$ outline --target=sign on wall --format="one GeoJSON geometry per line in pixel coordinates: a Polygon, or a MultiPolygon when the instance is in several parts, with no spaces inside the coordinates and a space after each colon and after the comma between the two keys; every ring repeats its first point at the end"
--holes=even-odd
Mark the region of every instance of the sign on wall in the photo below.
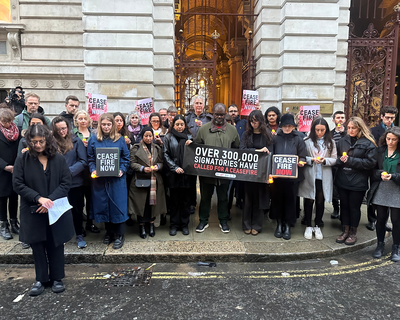
{"type": "Polygon", "coordinates": [[[90,116],[93,121],[98,121],[101,114],[106,113],[107,113],[107,96],[105,95],[95,94],[89,93],[88,96],[88,112],[90,116]]]}
{"type": "Polygon", "coordinates": [[[193,175],[197,175],[203,177],[244,181],[267,183],[270,171],[270,154],[262,152],[217,147],[192,143],[188,146],[185,146],[185,151],[183,165],[183,169],[186,174],[193,175]]]}
{"type": "Polygon", "coordinates": [[[108,176],[119,177],[119,168],[120,152],[119,148],[109,147],[107,148],[96,148],[96,175],[100,177],[104,177],[108,176]]]}

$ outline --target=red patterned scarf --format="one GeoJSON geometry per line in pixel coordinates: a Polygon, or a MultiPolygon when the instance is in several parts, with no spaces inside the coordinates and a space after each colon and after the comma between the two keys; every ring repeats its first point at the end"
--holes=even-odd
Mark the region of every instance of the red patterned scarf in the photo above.
{"type": "MultiPolygon", "coordinates": [[[[156,176],[154,171],[152,171],[151,174],[150,194],[149,200],[149,204],[152,205],[156,205],[156,176]]],[[[152,143],[151,146],[151,153],[143,141],[142,139],[141,143],[144,150],[148,158],[150,167],[152,167],[155,165],[154,162],[154,156],[153,158],[154,152],[154,148],[152,143]]]]}
{"type": "Polygon", "coordinates": [[[19,135],[19,131],[17,127],[14,123],[15,122],[11,122],[11,124],[10,128],[6,128],[2,125],[0,123],[0,130],[7,140],[12,142],[17,140],[19,135]]]}

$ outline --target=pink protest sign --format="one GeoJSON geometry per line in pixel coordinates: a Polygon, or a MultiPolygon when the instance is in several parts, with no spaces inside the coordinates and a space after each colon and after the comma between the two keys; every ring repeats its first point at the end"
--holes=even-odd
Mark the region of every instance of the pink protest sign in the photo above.
{"type": "Polygon", "coordinates": [[[320,106],[318,105],[315,105],[311,106],[300,106],[299,116],[298,131],[303,132],[309,132],[311,128],[311,124],[314,118],[320,115],[320,106]]]}
{"type": "Polygon", "coordinates": [[[249,115],[251,111],[255,110],[255,105],[258,103],[259,99],[258,93],[257,91],[243,90],[242,104],[241,109],[241,113],[239,113],[243,116],[247,116],[249,115]]]}
{"type": "Polygon", "coordinates": [[[98,121],[101,114],[106,113],[107,111],[107,96],[105,95],[95,94],[89,93],[88,96],[88,112],[90,116],[93,121],[98,121]]]}
{"type": "Polygon", "coordinates": [[[143,125],[147,125],[149,121],[149,117],[151,113],[155,112],[153,102],[151,98],[146,98],[148,99],[144,99],[137,101],[136,102],[137,109],[139,112],[141,119],[143,125]]]}

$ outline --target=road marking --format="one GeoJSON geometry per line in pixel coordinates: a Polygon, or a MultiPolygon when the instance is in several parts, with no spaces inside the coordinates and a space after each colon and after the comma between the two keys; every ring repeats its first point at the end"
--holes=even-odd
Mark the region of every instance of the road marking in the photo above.
{"type": "MultiPolygon", "coordinates": [[[[322,269],[289,270],[258,271],[238,272],[209,272],[203,271],[204,274],[194,276],[190,275],[186,272],[163,272],[161,271],[152,273],[152,279],[212,279],[237,277],[251,279],[268,279],[291,278],[307,278],[329,276],[334,276],[359,273],[368,271],[391,265],[395,262],[386,259],[390,257],[389,253],[384,259],[376,260],[376,259],[361,263],[341,266],[332,266],[322,269]]],[[[103,277],[107,272],[102,273],[96,273],[88,277],[80,277],[79,279],[97,279],[107,280],[103,277]]]]}

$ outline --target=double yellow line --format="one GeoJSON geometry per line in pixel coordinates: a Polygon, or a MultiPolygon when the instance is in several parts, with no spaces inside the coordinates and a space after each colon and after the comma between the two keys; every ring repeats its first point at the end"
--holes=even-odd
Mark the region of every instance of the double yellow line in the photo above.
{"type": "MultiPolygon", "coordinates": [[[[367,261],[362,263],[339,266],[331,266],[321,269],[289,270],[281,270],[267,271],[263,270],[259,271],[223,272],[208,272],[204,271],[182,272],[152,272],[152,279],[168,280],[179,279],[212,279],[237,277],[249,279],[268,279],[291,278],[306,278],[343,275],[359,273],[391,265],[393,262],[388,259],[390,255],[387,255],[384,259],[367,261]]],[[[97,273],[88,277],[81,277],[78,279],[87,279],[108,280],[103,276],[107,273],[97,273]]]]}

